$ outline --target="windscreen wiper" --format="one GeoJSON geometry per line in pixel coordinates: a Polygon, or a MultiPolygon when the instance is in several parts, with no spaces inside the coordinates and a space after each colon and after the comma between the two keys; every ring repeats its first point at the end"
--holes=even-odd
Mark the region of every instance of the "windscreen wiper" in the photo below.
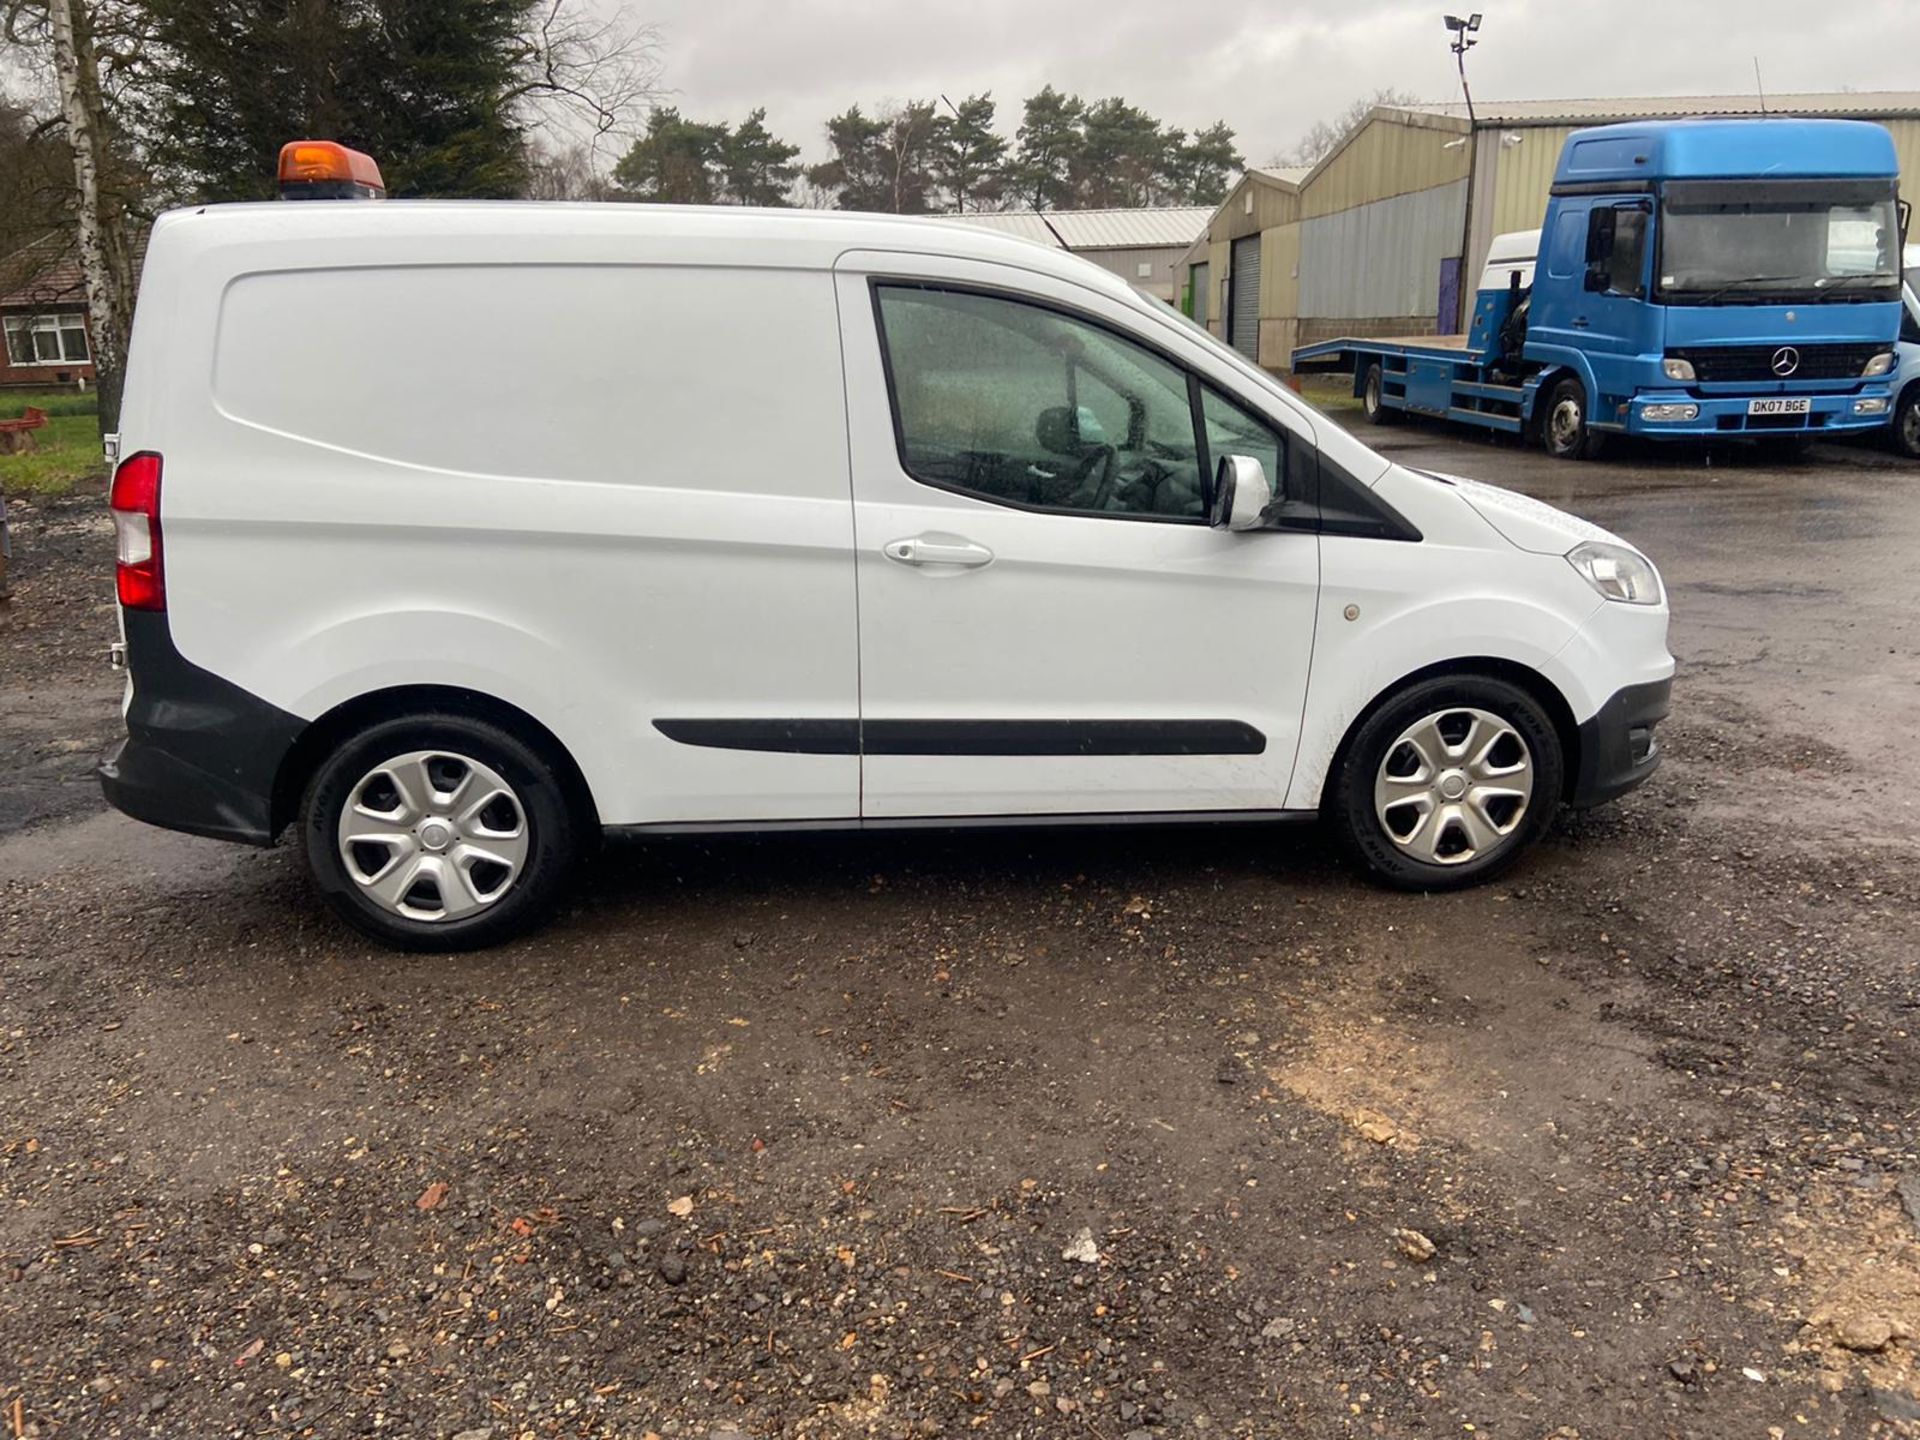
{"type": "Polygon", "coordinates": [[[1855,281],[1871,281],[1882,287],[1892,287],[1898,285],[1898,277],[1889,272],[1864,272],[1852,274],[1833,276],[1816,283],[1816,288],[1821,289],[1836,288],[1855,281]]]}
{"type": "Polygon", "coordinates": [[[1806,278],[1795,274],[1787,275],[1757,276],[1740,278],[1730,281],[1712,292],[1700,304],[1711,305],[1721,297],[1738,288],[1744,286],[1787,282],[1806,278]]]}

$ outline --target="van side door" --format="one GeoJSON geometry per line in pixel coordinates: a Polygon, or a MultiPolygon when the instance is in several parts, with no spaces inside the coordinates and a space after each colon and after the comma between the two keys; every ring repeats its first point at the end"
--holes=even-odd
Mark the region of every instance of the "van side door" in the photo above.
{"type": "Polygon", "coordinates": [[[1200,340],[1156,331],[1119,302],[1092,289],[1007,266],[912,255],[846,255],[836,269],[846,370],[860,624],[863,818],[1275,810],[1282,805],[1294,762],[1312,644],[1319,577],[1319,537],[1306,531],[1227,532],[1208,526],[1209,472],[1220,454],[1253,454],[1278,491],[1311,483],[1311,433],[1296,416],[1293,429],[1194,366],[1200,340]]]}

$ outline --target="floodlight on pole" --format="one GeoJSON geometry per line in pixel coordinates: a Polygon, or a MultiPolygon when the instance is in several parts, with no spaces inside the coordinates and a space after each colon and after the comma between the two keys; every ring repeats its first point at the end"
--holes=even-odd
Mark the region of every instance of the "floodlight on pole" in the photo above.
{"type": "Polygon", "coordinates": [[[1477,123],[1469,86],[1464,71],[1464,54],[1477,43],[1476,37],[1482,22],[1482,12],[1473,12],[1467,18],[1449,14],[1443,17],[1445,26],[1452,36],[1451,49],[1455,56],[1471,127],[1477,123]]]}

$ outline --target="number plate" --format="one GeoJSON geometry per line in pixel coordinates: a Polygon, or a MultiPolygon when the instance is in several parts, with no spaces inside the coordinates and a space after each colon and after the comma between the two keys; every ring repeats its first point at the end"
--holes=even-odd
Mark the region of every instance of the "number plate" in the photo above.
{"type": "Polygon", "coordinates": [[[1781,416],[1806,415],[1810,413],[1810,397],[1791,398],[1779,397],[1755,399],[1750,400],[1747,414],[1751,416],[1781,416]]]}

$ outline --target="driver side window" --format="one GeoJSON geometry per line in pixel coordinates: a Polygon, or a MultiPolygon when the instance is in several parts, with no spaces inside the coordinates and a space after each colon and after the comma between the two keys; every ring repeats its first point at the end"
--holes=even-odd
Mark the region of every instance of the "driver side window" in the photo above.
{"type": "Polygon", "coordinates": [[[1081,514],[1139,516],[1204,523],[1204,500],[1193,408],[1186,373],[1144,348],[1104,328],[1048,308],[998,296],[924,286],[882,285],[876,291],[902,465],[915,480],[999,503],[1081,514]]]}

